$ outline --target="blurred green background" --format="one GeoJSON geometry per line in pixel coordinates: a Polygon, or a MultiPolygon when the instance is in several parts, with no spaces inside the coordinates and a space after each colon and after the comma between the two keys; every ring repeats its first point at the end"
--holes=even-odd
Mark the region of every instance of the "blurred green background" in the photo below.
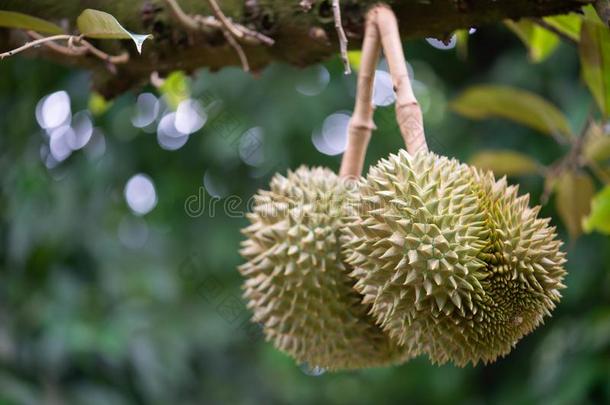
{"type": "MultiPolygon", "coordinates": [[[[1,404],[195,404],[324,403],[335,404],[402,403],[587,404],[610,403],[610,238],[594,233],[570,240],[550,201],[541,213],[552,218],[566,244],[568,273],[563,301],[544,325],[522,340],[504,360],[474,367],[434,366],[423,356],[399,367],[329,374],[298,365],[264,341],[241,297],[238,250],[248,199],[276,173],[305,165],[323,165],[337,171],[340,160],[340,133],[354,102],[355,76],[344,76],[339,59],[303,70],[274,64],[255,78],[231,67],[213,74],[203,70],[188,81],[190,97],[199,103],[186,124],[197,130],[187,137],[164,132],[159,121],[165,115],[163,103],[154,107],[159,90],[152,88],[119,97],[104,112],[86,113],[91,99],[88,74],[20,56],[0,62],[0,383],[1,404]],[[50,136],[48,117],[72,116],[72,131],[50,136]],[[44,103],[51,93],[55,104],[44,103]]],[[[583,126],[594,103],[580,79],[576,48],[565,43],[544,63],[530,64],[525,48],[510,31],[499,26],[480,29],[470,37],[468,58],[460,59],[455,49],[439,50],[422,39],[404,44],[414,73],[416,93],[424,110],[430,149],[465,161],[481,149],[514,149],[548,165],[567,151],[550,138],[504,120],[470,121],[450,112],[447,103],[470,85],[483,83],[504,84],[530,90],[554,102],[566,113],[575,132],[583,126]]],[[[377,127],[366,159],[369,165],[402,147],[392,104],[376,109],[377,127]]],[[[541,177],[529,176],[510,178],[538,204],[544,186],[541,177]]],[[[383,82],[380,78],[379,98],[384,105],[383,82]]]]}

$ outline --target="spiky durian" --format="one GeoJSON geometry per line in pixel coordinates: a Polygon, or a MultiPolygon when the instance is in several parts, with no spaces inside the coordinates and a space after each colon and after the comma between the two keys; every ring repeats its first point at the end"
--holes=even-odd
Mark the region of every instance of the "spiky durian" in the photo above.
{"type": "Polygon", "coordinates": [[[379,366],[403,361],[409,357],[409,353],[394,343],[378,328],[367,314],[368,308],[361,304],[361,297],[353,288],[354,281],[349,276],[349,270],[341,258],[340,229],[345,226],[345,212],[356,194],[329,169],[300,167],[296,172],[289,172],[286,178],[278,174],[271,180],[270,191],[260,191],[255,197],[253,212],[248,215],[251,225],[242,231],[249,238],[243,242],[241,253],[247,261],[239,270],[246,278],[244,285],[245,297],[254,313],[253,321],[262,323],[264,333],[279,349],[291,355],[299,362],[334,370],[379,366]]]}
{"type": "Polygon", "coordinates": [[[351,274],[357,281],[355,287],[364,297],[363,303],[372,304],[371,313],[387,333],[410,350],[426,352],[434,363],[452,361],[458,365],[481,362],[489,362],[508,353],[518,340],[537,326],[559,300],[565,270],[561,267],[565,260],[553,228],[548,227],[549,220],[536,218],[539,208],[528,208],[528,196],[517,197],[517,187],[508,187],[504,178],[497,183],[491,174],[484,174],[469,166],[431,153],[418,153],[413,157],[402,151],[373,167],[361,185],[361,205],[344,237],[346,260],[354,269],[351,274]]]}

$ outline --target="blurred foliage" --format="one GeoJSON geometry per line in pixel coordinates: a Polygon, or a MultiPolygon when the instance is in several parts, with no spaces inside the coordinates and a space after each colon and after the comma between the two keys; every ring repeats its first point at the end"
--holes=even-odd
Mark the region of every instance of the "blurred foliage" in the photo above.
{"type": "Polygon", "coordinates": [[[8,11],[0,10],[0,27],[4,27],[25,29],[52,34],[62,34],[63,30],[55,24],[39,18],[20,13],[8,11]]]}
{"type": "MultiPolygon", "coordinates": [[[[568,269],[564,298],[547,323],[519,342],[511,354],[493,364],[474,367],[434,366],[422,357],[399,367],[315,376],[263,341],[241,299],[238,250],[247,202],[257,188],[265,187],[273,173],[306,164],[338,168],[340,158],[319,153],[311,140],[328,115],[354,107],[355,76],[344,76],[338,59],[325,64],[331,79],[313,96],[294,90],[319,75],[319,66],[301,70],[281,65],[269,66],[257,80],[232,67],[213,74],[203,70],[192,79],[165,82],[170,89],[185,90],[205,107],[207,122],[177,151],[160,149],[153,126],[140,129],[131,124],[137,94],[126,94],[94,112],[95,133],[88,145],[59,164],[47,165],[47,136],[34,119],[37,103],[48,94],[63,89],[70,95],[72,112],[89,108],[88,74],[25,58],[12,58],[0,63],[0,273],[0,404],[76,403],[80,404],[311,403],[347,404],[390,403],[598,404],[610,402],[610,238],[597,232],[569,238],[573,222],[559,221],[560,205],[554,203],[565,194],[578,211],[590,204],[581,183],[599,190],[608,161],[607,144],[608,130],[591,95],[579,78],[579,54],[575,47],[562,41],[548,58],[532,66],[516,37],[501,27],[483,27],[468,39],[468,59],[460,60],[454,51],[441,51],[420,40],[405,44],[415,76],[414,87],[424,112],[430,148],[440,154],[494,164],[493,152],[522,193],[532,193],[532,203],[543,203],[545,187],[561,191],[561,178],[569,172],[571,189],[557,192],[541,209],[567,241],[568,269]],[[506,116],[496,111],[483,121],[472,121],[449,112],[448,104],[471,86],[489,85],[516,88],[531,94],[502,108],[540,114],[551,106],[562,113],[551,123],[569,137],[536,136],[542,125],[519,126],[494,118],[506,116]],[[155,209],[143,216],[133,214],[124,199],[124,186],[138,172],[154,180],[158,200],[155,209]],[[254,167],[243,154],[250,128],[262,130],[262,160],[254,167]],[[551,170],[553,163],[572,155],[579,138],[584,160],[570,158],[570,170],[551,170]],[[517,103],[535,95],[536,101],[523,110],[517,103]],[[534,169],[554,176],[533,176],[534,169]],[[227,208],[238,201],[238,210],[227,208]]],[[[392,105],[376,109],[377,126],[366,161],[370,164],[402,147],[392,105]]],[[[586,222],[586,230],[607,230],[608,191],[593,199],[593,209],[586,222]]],[[[484,98],[486,104],[503,99],[496,96],[484,98]]]]}
{"type": "Polygon", "coordinates": [[[452,102],[452,109],[468,118],[480,119],[492,117],[502,117],[530,127],[546,134],[570,138],[572,134],[567,118],[554,106],[542,98],[529,92],[504,86],[491,86],[474,86],[470,88],[452,102]]]}
{"type": "MultiPolygon", "coordinates": [[[[536,161],[521,153],[502,151],[480,151],[471,159],[472,163],[482,168],[494,171],[497,175],[521,175],[531,173],[541,174],[545,179],[545,194],[542,199],[546,201],[552,192],[556,192],[556,205],[558,213],[565,224],[571,238],[578,238],[583,230],[583,223],[588,233],[595,229],[604,230],[606,225],[598,225],[597,221],[606,217],[598,212],[587,220],[596,189],[593,177],[583,169],[588,168],[601,184],[610,184],[610,123],[604,121],[609,118],[608,109],[610,98],[610,29],[602,22],[592,6],[587,6],[582,14],[573,14],[536,20],[507,21],[506,25],[519,36],[529,49],[533,61],[540,62],[552,54],[559,44],[559,38],[550,30],[556,30],[577,47],[580,55],[582,77],[597,104],[598,111],[589,113],[587,121],[582,130],[577,133],[572,130],[568,117],[555,106],[541,97],[528,91],[511,87],[494,85],[472,86],[450,104],[452,109],[464,116],[476,119],[495,117],[505,118],[553,136],[558,144],[570,146],[564,155],[547,167],[540,167],[536,161]]],[[[593,202],[598,207],[603,205],[598,198],[593,202]]]]}
{"type": "Polygon", "coordinates": [[[181,71],[175,71],[168,75],[166,78],[162,79],[162,82],[159,87],[159,91],[163,96],[168,106],[175,110],[181,102],[189,98],[189,89],[191,85],[187,76],[181,71]]]}
{"type": "Polygon", "coordinates": [[[595,230],[610,235],[610,186],[607,186],[597,194],[593,199],[591,206],[591,212],[584,222],[583,228],[588,232],[595,230]]]}
{"type": "Polygon", "coordinates": [[[497,176],[521,176],[540,173],[540,166],[536,161],[529,157],[516,151],[504,150],[497,150],[495,151],[482,151],[475,154],[470,160],[471,164],[480,168],[494,171],[497,176]]]}
{"type": "Polygon", "coordinates": [[[546,59],[549,55],[553,53],[559,44],[559,39],[557,35],[532,21],[526,19],[517,22],[511,21],[506,21],[505,23],[523,42],[529,48],[529,57],[532,62],[539,62],[546,59]]]}

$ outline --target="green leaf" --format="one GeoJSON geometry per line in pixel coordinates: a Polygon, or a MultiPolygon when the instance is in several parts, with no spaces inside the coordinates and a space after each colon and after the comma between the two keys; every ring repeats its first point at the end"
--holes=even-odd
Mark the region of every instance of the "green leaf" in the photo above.
{"type": "Polygon", "coordinates": [[[135,43],[138,53],[141,53],[143,42],[147,39],[153,37],[150,34],[144,35],[132,33],[122,27],[115,17],[110,14],[98,10],[90,9],[86,9],[81,13],[77,19],[77,25],[80,32],[85,36],[90,38],[111,39],[130,39],[135,43]]]}
{"type": "Polygon", "coordinates": [[[481,119],[495,117],[508,119],[550,135],[554,134],[569,138],[573,136],[566,117],[556,107],[540,97],[530,92],[505,86],[482,85],[469,88],[451,103],[451,108],[458,113],[473,119],[481,119]]]}
{"type": "Polygon", "coordinates": [[[175,110],[181,102],[189,98],[190,96],[188,81],[188,77],[181,71],[174,71],[164,79],[164,81],[160,88],[160,90],[164,97],[169,107],[175,110]]]}
{"type": "MultiPolygon", "coordinates": [[[[584,19],[590,21],[599,23],[603,25],[605,23],[604,22],[601,17],[596,8],[594,5],[590,4],[582,8],[584,19]]],[[[601,1],[603,0],[599,0],[597,1],[601,1]]]]}
{"type": "Polygon", "coordinates": [[[597,14],[602,22],[606,25],[610,27],[610,0],[597,0],[594,4],[597,14]]]}
{"type": "Polygon", "coordinates": [[[350,64],[355,70],[359,70],[361,64],[362,52],[358,50],[359,51],[348,51],[348,60],[350,64]]]}
{"type": "Polygon", "coordinates": [[[108,110],[112,103],[107,100],[100,94],[96,92],[92,92],[89,98],[88,107],[91,112],[94,116],[99,116],[108,110]]]}
{"type": "Polygon", "coordinates": [[[559,45],[560,41],[557,35],[550,31],[529,20],[523,20],[518,22],[510,21],[506,21],[505,23],[521,40],[525,44],[529,51],[529,57],[534,62],[539,62],[543,61],[551,55],[559,45]]]}
{"type": "Polygon", "coordinates": [[[455,32],[456,38],[456,42],[457,53],[459,57],[465,60],[467,58],[468,54],[469,31],[467,28],[462,30],[458,30],[455,32]]]}
{"type": "Polygon", "coordinates": [[[539,173],[539,166],[537,162],[526,155],[516,152],[508,150],[500,150],[498,151],[481,151],[471,158],[470,163],[479,168],[492,171],[498,176],[516,176],[539,173]]]}
{"type": "Polygon", "coordinates": [[[582,68],[582,73],[584,80],[594,97],[598,106],[605,118],[610,117],[610,30],[600,22],[590,19],[586,19],[583,23],[579,49],[582,68]]]}
{"type": "Polygon", "coordinates": [[[583,153],[588,161],[597,162],[602,162],[610,159],[610,134],[605,134],[602,126],[593,122],[590,126],[585,135],[585,139],[583,147],[583,153]]]}
{"type": "Polygon", "coordinates": [[[544,17],[543,20],[548,24],[570,38],[577,42],[578,42],[583,19],[582,16],[574,13],[570,14],[548,17],[544,17]]]}
{"type": "Polygon", "coordinates": [[[610,235],[610,186],[607,186],[599,192],[593,199],[591,203],[591,212],[589,216],[583,220],[583,228],[588,233],[596,231],[610,235]]]}
{"type": "Polygon", "coordinates": [[[556,205],[559,215],[566,226],[571,238],[577,238],[582,232],[582,228],[583,218],[589,214],[590,210],[590,202],[595,192],[593,181],[590,176],[584,173],[565,172],[558,180],[556,184],[556,205]]]}
{"type": "Polygon", "coordinates": [[[35,17],[17,12],[5,11],[0,10],[0,27],[4,27],[21,29],[30,30],[52,34],[63,34],[64,32],[61,27],[48,21],[35,17]]]}

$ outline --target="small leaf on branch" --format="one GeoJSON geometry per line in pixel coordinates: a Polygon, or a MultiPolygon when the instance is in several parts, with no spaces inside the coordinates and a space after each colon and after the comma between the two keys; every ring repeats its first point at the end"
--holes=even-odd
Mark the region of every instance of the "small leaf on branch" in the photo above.
{"type": "Polygon", "coordinates": [[[153,36],[149,34],[136,34],[127,30],[119,23],[115,17],[110,14],[98,10],[90,9],[86,9],[81,13],[77,19],[77,25],[80,32],[86,37],[104,39],[131,39],[136,46],[138,53],[141,53],[143,44],[145,40],[153,36]]]}

